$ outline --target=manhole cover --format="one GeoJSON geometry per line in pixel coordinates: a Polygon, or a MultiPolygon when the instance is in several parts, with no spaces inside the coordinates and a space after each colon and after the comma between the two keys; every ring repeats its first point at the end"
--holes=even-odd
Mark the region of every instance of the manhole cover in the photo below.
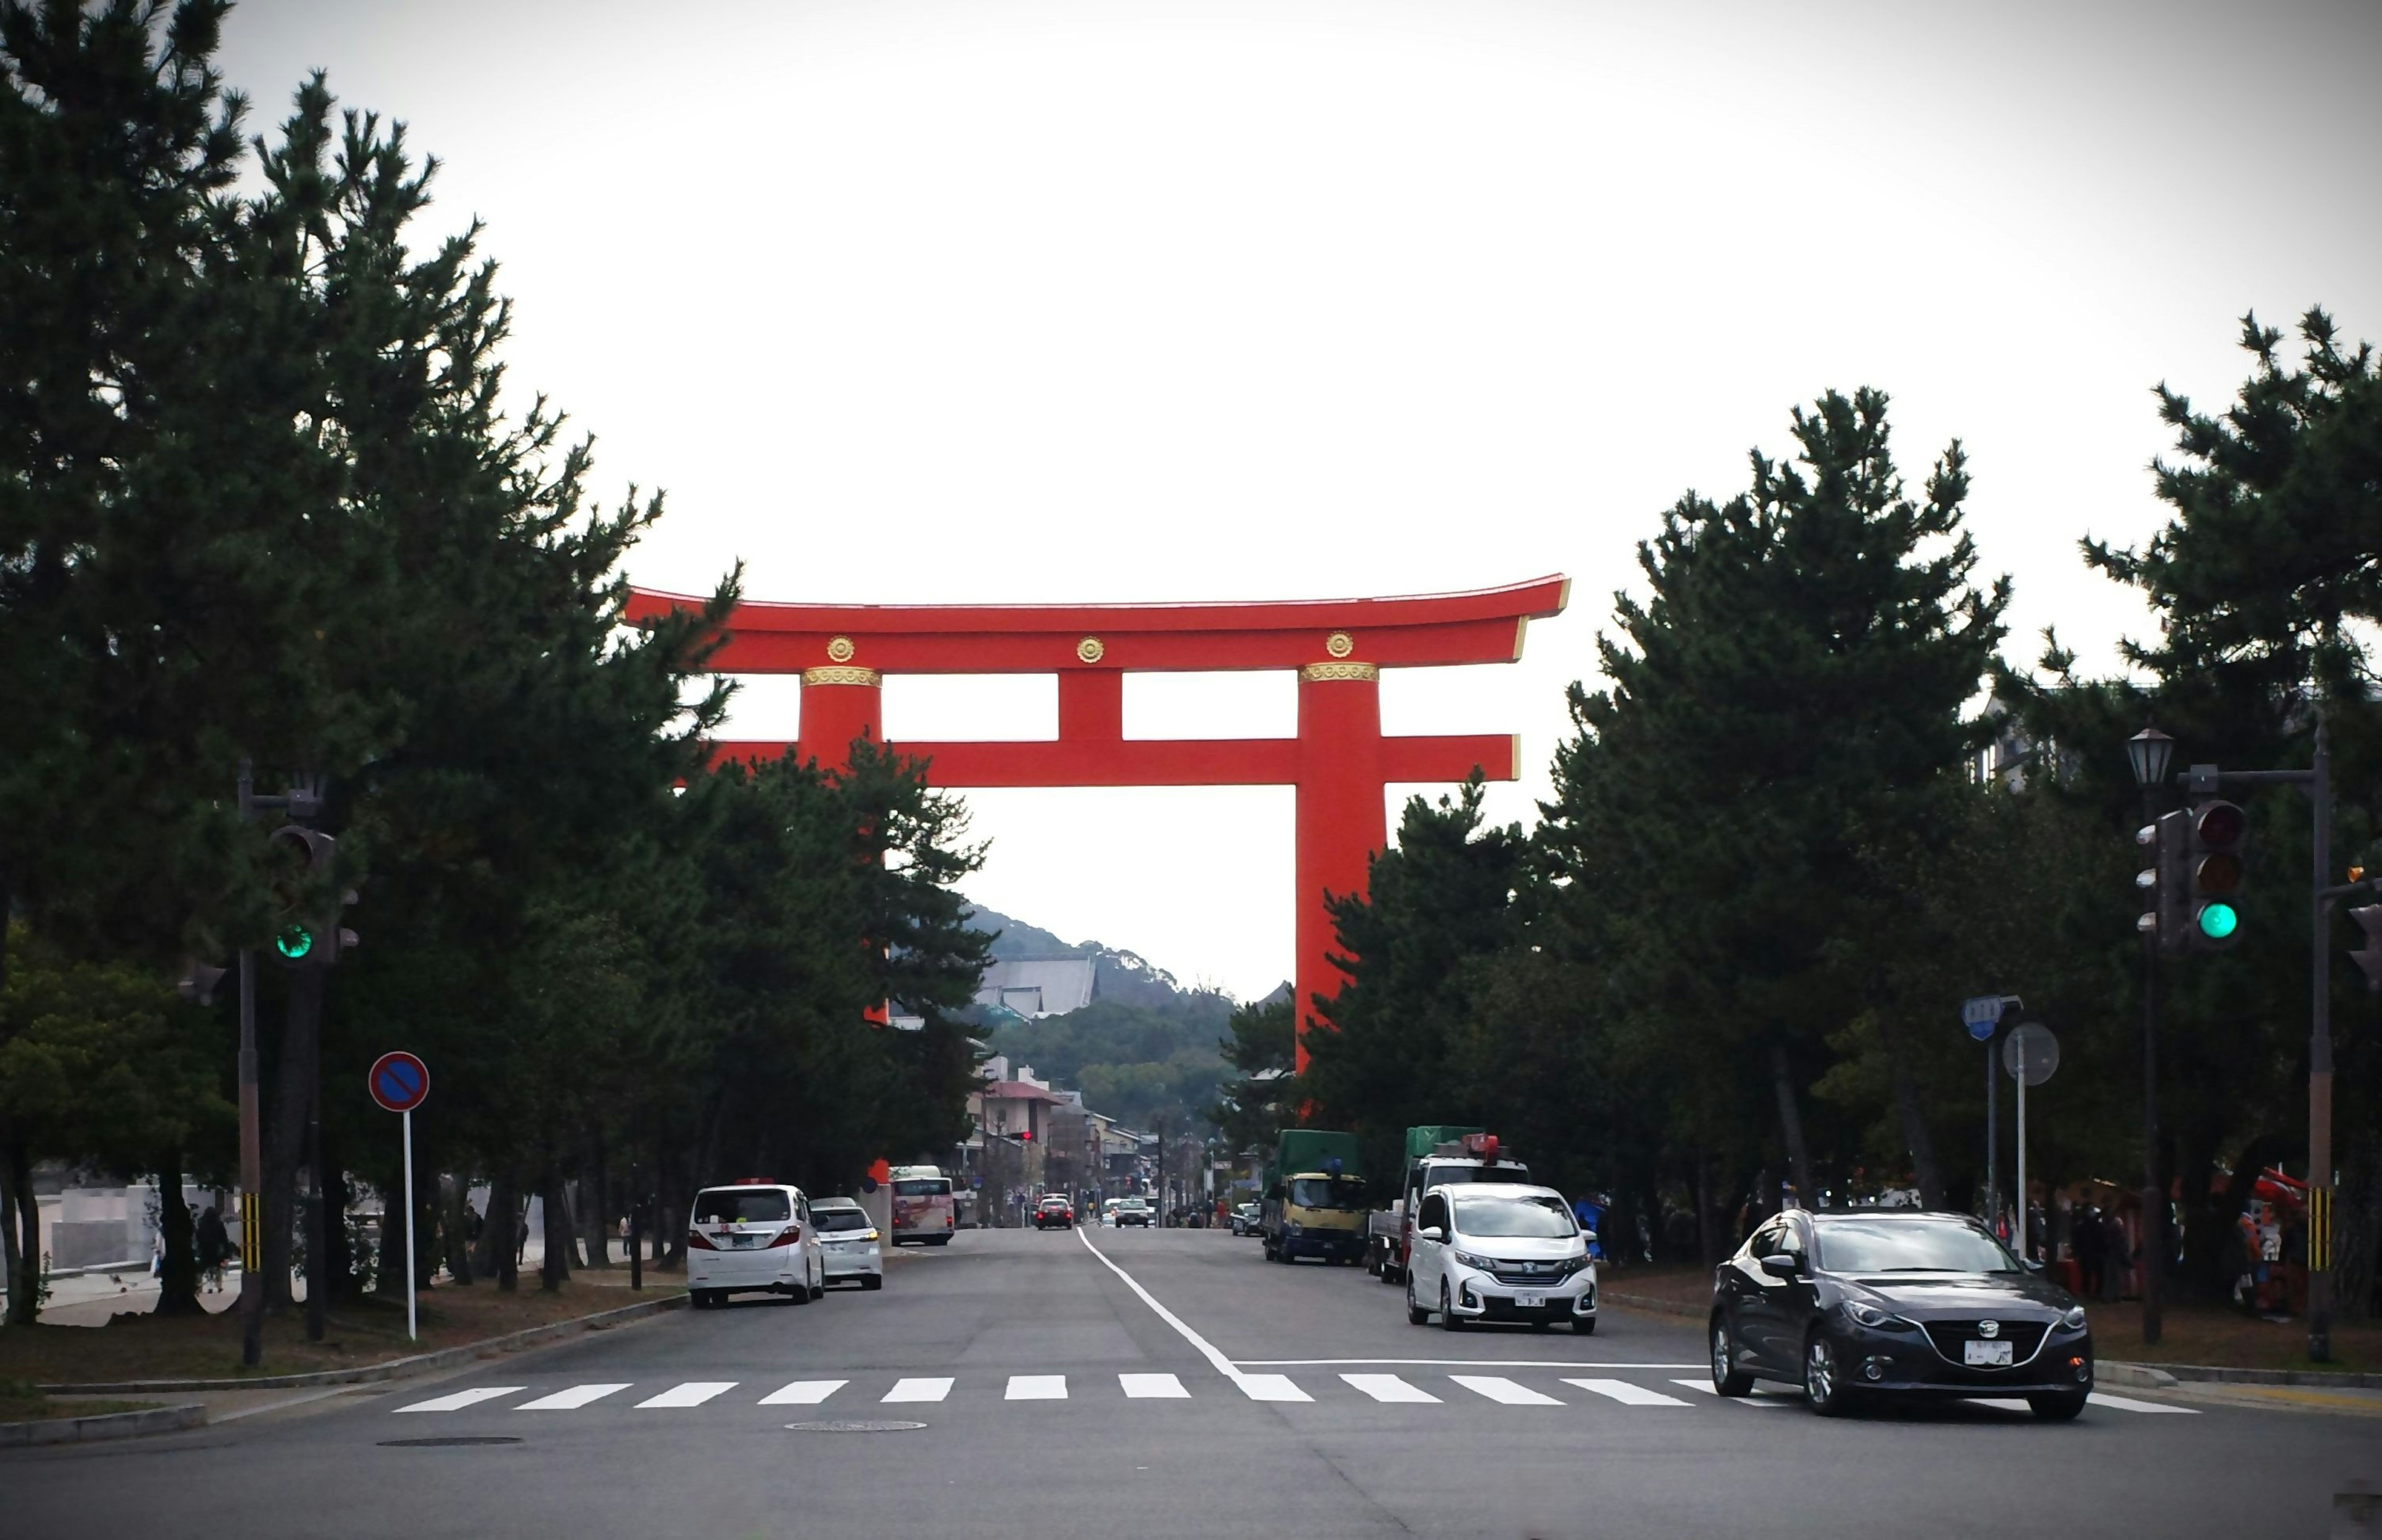
{"type": "Polygon", "coordinates": [[[439,1448],[514,1445],[522,1441],[520,1437],[497,1436],[433,1436],[380,1441],[379,1447],[400,1448],[439,1448]]]}
{"type": "Polygon", "coordinates": [[[835,1433],[873,1433],[920,1430],[928,1424],[913,1421],[844,1420],[827,1420],[797,1423],[786,1424],[788,1431],[813,1431],[835,1433]]]}

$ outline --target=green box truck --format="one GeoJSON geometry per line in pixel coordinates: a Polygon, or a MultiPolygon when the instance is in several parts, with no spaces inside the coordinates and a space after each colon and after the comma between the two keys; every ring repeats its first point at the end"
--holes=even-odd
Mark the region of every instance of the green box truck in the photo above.
{"type": "Polygon", "coordinates": [[[1350,1132],[1303,1129],[1280,1130],[1261,1209],[1260,1228],[1267,1260],[1287,1263],[1310,1254],[1334,1263],[1354,1264],[1363,1261],[1366,1243],[1366,1213],[1370,1201],[1358,1139],[1350,1132]]]}

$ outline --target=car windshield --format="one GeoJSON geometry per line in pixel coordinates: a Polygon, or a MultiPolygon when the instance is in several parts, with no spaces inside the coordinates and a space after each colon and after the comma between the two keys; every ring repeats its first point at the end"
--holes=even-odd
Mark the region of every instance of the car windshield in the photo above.
{"type": "Polygon", "coordinates": [[[1835,1220],[1815,1225],[1818,1268],[1836,1273],[1873,1273],[1927,1271],[1971,1273],[2001,1273],[2020,1271],[2016,1259],[1995,1239],[1960,1221],[1881,1220],[1835,1220]]]}
{"type": "Polygon", "coordinates": [[[694,1213],[695,1222],[706,1224],[782,1222],[792,1217],[791,1198],[783,1190],[766,1188],[735,1188],[705,1191],[697,1198],[694,1213]]]}
{"type": "Polygon", "coordinates": [[[1295,1207],[1330,1209],[1360,1209],[1367,1206],[1363,1183],[1356,1179],[1343,1178],[1335,1183],[1328,1178],[1315,1177],[1295,1179],[1289,1183],[1288,1203],[1295,1207]]]}
{"type": "Polygon", "coordinates": [[[1560,1199],[1553,1196],[1504,1196],[1468,1195],[1456,1200],[1455,1228],[1465,1235],[1488,1238],[1562,1239],[1575,1235],[1578,1228],[1571,1214],[1560,1199]]]}
{"type": "Polygon", "coordinates": [[[1056,1209],[1068,1206],[1067,1200],[1061,1198],[1047,1198],[1041,1201],[1041,1207],[1051,1209],[1056,1209]]]}

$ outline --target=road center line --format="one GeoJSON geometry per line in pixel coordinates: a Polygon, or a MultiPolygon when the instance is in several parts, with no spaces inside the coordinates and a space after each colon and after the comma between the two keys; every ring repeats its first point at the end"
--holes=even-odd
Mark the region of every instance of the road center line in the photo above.
{"type": "Polygon", "coordinates": [[[1276,1399],[1261,1393],[1274,1388],[1270,1383],[1283,1379],[1278,1375],[1245,1375],[1234,1363],[1160,1302],[1136,1279],[1092,1243],[1087,1231],[1079,1228],[1074,1233],[1092,1255],[1119,1277],[1153,1313],[1165,1322],[1206,1359],[1217,1372],[1255,1399],[1276,1399]]]}

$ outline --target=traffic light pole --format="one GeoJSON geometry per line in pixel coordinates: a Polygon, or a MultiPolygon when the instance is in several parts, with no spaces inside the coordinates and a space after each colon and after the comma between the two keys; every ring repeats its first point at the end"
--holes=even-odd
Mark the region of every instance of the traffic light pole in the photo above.
{"type": "MultiPolygon", "coordinates": [[[[262,1169],[259,1066],[255,1024],[255,962],[253,947],[239,949],[239,1012],[238,1069],[241,1196],[240,1204],[242,1264],[239,1305],[242,1321],[242,1363],[251,1368],[260,1363],[265,1290],[262,1269],[264,1212],[262,1169]]],[[[238,806],[243,822],[254,815],[251,762],[241,759],[238,780],[238,806]]]]}
{"type": "Polygon", "coordinates": [[[2328,738],[2321,714],[2316,724],[2311,769],[2303,770],[2220,771],[2212,766],[2195,766],[2187,776],[2243,786],[2289,784],[2306,788],[2313,802],[2311,944],[2312,983],[2309,1057],[2309,1180],[2307,1204],[2308,1341],[2311,1361],[2330,1362],[2333,1187],[2332,1125],[2333,1054],[2330,1029],[2330,915],[2335,898],[2344,892],[2330,886],[2331,802],[2328,738]]]}

